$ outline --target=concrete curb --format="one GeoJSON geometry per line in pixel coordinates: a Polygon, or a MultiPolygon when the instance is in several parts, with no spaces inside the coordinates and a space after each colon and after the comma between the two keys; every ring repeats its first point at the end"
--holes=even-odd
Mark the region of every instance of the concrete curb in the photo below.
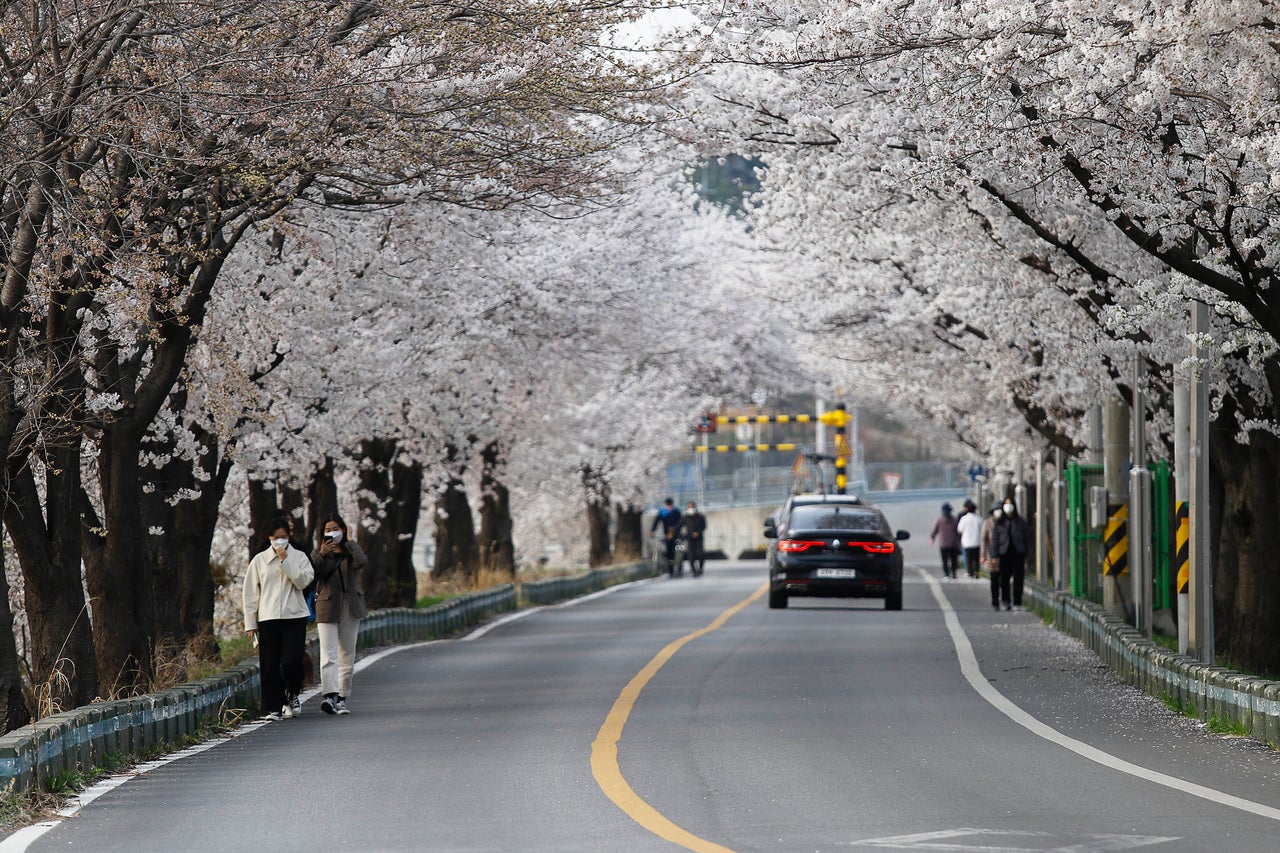
{"type": "MultiPolygon", "coordinates": [[[[97,702],[42,719],[0,737],[0,793],[24,793],[67,771],[86,771],[101,764],[108,754],[123,754],[137,758],[156,748],[181,746],[207,722],[224,722],[230,713],[258,708],[261,687],[258,661],[254,658],[211,677],[154,693],[120,700],[97,702]]],[[[500,587],[468,594],[424,609],[392,608],[375,611],[361,622],[357,641],[360,648],[393,646],[448,636],[476,625],[500,613],[512,612],[522,606],[547,604],[596,592],[609,586],[653,575],[649,564],[636,564],[589,572],[576,576],[500,587]]],[[[307,647],[318,667],[319,641],[312,632],[307,647]]]]}
{"type": "Polygon", "coordinates": [[[1205,721],[1216,719],[1230,726],[1241,726],[1253,739],[1280,749],[1280,682],[1244,675],[1221,667],[1209,666],[1198,660],[1172,651],[1149,640],[1119,617],[1092,602],[1028,581],[1026,585],[1026,597],[1032,610],[1052,620],[1058,629],[1080,640],[1093,651],[1125,681],[1149,694],[1205,721]]]}

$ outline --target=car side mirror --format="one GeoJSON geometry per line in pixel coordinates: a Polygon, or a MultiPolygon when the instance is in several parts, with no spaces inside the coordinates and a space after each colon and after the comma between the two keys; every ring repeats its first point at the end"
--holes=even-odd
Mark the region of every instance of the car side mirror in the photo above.
{"type": "Polygon", "coordinates": [[[910,533],[905,530],[897,530],[895,536],[896,540],[902,541],[910,538],[910,533]]]}
{"type": "Polygon", "coordinates": [[[775,539],[778,535],[776,527],[771,519],[766,521],[763,534],[766,539],[775,539]]]}

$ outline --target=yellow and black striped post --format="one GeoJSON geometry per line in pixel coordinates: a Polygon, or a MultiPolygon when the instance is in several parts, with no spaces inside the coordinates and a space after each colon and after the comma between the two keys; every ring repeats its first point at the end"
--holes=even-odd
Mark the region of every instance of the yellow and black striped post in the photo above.
{"type": "Polygon", "coordinates": [[[732,416],[717,416],[715,420],[717,424],[728,425],[726,424],[773,423],[783,424],[792,423],[809,423],[818,420],[818,416],[807,414],[799,414],[797,415],[780,415],[732,416]]]}
{"type": "Polygon", "coordinates": [[[1176,586],[1178,595],[1189,594],[1189,583],[1190,579],[1189,568],[1189,535],[1190,531],[1189,516],[1189,501],[1179,501],[1176,505],[1176,512],[1178,524],[1176,532],[1175,547],[1176,586]]]}
{"type": "Polygon", "coordinates": [[[718,452],[744,452],[753,450],[762,452],[769,451],[794,451],[800,446],[794,443],[779,443],[777,444],[743,444],[725,445],[695,446],[691,448],[695,453],[718,452]]]}
{"type": "Polygon", "coordinates": [[[1103,545],[1104,549],[1103,560],[1103,571],[1106,576],[1119,576],[1127,573],[1129,552],[1128,520],[1129,510],[1128,504],[1108,504],[1108,519],[1104,530],[1103,545]]]}
{"type": "MultiPolygon", "coordinates": [[[[847,486],[847,472],[848,454],[838,451],[836,455],[836,486],[837,494],[846,494],[847,486]]],[[[841,417],[836,427],[836,447],[842,449],[848,447],[846,432],[847,417],[841,417]]],[[[836,410],[844,415],[846,410],[846,406],[842,403],[837,405],[836,410]]]]}

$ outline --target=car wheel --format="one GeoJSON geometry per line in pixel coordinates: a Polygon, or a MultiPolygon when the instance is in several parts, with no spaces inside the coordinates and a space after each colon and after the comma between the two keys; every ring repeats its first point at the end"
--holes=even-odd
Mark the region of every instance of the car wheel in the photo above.
{"type": "Polygon", "coordinates": [[[902,588],[900,584],[888,590],[885,600],[885,609],[892,611],[900,611],[902,608],[902,588]]]}
{"type": "Polygon", "coordinates": [[[788,597],[785,591],[771,589],[769,593],[768,604],[770,609],[784,609],[787,607],[788,597]]]}

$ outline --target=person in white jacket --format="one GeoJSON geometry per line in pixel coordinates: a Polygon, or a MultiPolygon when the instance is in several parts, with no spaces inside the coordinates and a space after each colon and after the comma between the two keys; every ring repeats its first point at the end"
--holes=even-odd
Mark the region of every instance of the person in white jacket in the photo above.
{"type": "Polygon", "coordinates": [[[299,716],[301,712],[300,695],[304,673],[302,653],[304,646],[306,625],[310,614],[303,592],[315,574],[307,555],[289,545],[289,530],[282,520],[274,519],[268,522],[263,537],[269,540],[269,547],[251,559],[243,584],[243,613],[246,630],[258,645],[261,677],[262,704],[268,720],[299,716]]]}
{"type": "Polygon", "coordinates": [[[979,578],[980,562],[981,530],[984,519],[977,512],[977,508],[972,500],[965,500],[962,513],[958,520],[958,528],[960,535],[960,543],[963,551],[968,578],[979,578]]]}

